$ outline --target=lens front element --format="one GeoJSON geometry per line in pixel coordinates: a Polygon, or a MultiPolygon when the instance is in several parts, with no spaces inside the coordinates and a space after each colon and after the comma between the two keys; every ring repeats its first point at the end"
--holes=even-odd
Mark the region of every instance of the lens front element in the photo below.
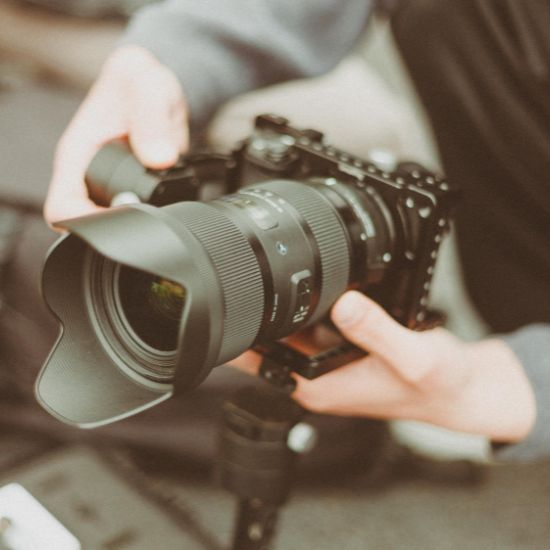
{"type": "Polygon", "coordinates": [[[166,279],[127,267],[121,266],[117,278],[117,293],[120,301],[121,313],[126,320],[137,337],[150,347],[162,351],[175,351],[177,347],[178,332],[186,296],[185,290],[181,285],[166,279]]]}
{"type": "Polygon", "coordinates": [[[186,301],[187,293],[184,287],[169,279],[111,261],[95,253],[88,254],[90,264],[89,275],[89,312],[100,331],[104,344],[114,356],[119,358],[122,369],[132,371],[154,382],[164,383],[172,381],[178,349],[178,342],[182,316],[186,301]]]}

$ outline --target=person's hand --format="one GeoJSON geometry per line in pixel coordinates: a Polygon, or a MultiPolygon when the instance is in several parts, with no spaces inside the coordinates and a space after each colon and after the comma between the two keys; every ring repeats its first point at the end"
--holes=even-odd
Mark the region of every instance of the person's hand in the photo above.
{"type": "Polygon", "coordinates": [[[188,146],[188,112],[182,89],[174,74],[145,49],[137,46],[124,46],[115,51],[106,62],[99,77],[63,135],[58,145],[55,157],[53,175],[44,209],[44,216],[49,223],[94,212],[100,209],[88,197],[84,179],[86,168],[99,148],[107,142],[117,138],[128,138],[132,149],[142,163],[151,168],[167,168],[175,163],[180,153],[185,152],[188,146]]]}
{"type": "MultiPolygon", "coordinates": [[[[461,341],[442,328],[419,333],[406,329],[395,321],[377,304],[360,293],[351,291],[342,296],[332,310],[332,320],[346,338],[370,354],[311,382],[297,376],[297,388],[293,397],[305,407],[316,412],[341,415],[420,420],[455,430],[485,435],[496,441],[517,441],[526,437],[534,424],[536,413],[534,394],[519,362],[509,347],[502,340],[494,339],[471,343],[461,341]]],[[[261,358],[253,352],[247,352],[232,362],[239,368],[249,371],[257,370],[261,358]]]]}

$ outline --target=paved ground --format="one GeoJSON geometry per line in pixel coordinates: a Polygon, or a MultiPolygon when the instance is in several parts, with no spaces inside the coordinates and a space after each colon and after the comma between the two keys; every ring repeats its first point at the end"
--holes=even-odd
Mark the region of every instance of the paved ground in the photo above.
{"type": "MultiPolygon", "coordinates": [[[[485,470],[482,481],[463,483],[446,483],[413,477],[373,489],[360,475],[343,480],[329,480],[324,483],[298,484],[279,518],[274,550],[302,549],[331,550],[339,547],[348,550],[459,550],[466,547],[472,550],[544,550],[549,547],[550,533],[548,506],[550,495],[550,463],[533,466],[507,466],[485,470]]],[[[178,478],[156,473],[144,474],[126,466],[127,453],[115,453],[123,470],[122,479],[93,458],[93,454],[79,446],[45,455],[31,467],[22,462],[16,470],[0,471],[0,483],[17,481],[26,487],[82,540],[87,542],[85,550],[103,550],[107,547],[90,541],[117,539],[117,533],[131,531],[134,538],[120,548],[127,550],[149,550],[154,546],[163,550],[219,550],[229,548],[235,515],[235,498],[201,475],[180,469],[178,478]],[[59,488],[52,487],[53,479],[57,485],[61,474],[65,484],[59,488]],[[126,481],[130,472],[134,484],[129,486],[126,481]],[[144,498],[144,494],[153,500],[153,508],[144,498]],[[106,526],[104,531],[97,532],[98,523],[106,526]],[[164,512],[169,501],[170,514],[164,512]]],[[[0,452],[16,454],[13,441],[3,436],[0,440],[0,452]]],[[[16,446],[19,450],[25,441],[18,437],[16,446]]],[[[113,448],[107,452],[112,459],[113,448]]]]}

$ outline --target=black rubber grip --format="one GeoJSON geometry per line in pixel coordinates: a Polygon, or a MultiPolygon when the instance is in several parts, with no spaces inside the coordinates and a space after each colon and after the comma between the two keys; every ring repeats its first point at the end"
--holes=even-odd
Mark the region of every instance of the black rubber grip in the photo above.
{"type": "Polygon", "coordinates": [[[218,210],[204,203],[190,202],[180,207],[181,222],[192,232],[203,245],[209,255],[218,275],[222,288],[224,303],[224,326],[222,343],[218,364],[233,358],[243,350],[249,348],[257,336],[263,318],[264,290],[261,272],[256,256],[249,242],[228,217],[218,210]]]}

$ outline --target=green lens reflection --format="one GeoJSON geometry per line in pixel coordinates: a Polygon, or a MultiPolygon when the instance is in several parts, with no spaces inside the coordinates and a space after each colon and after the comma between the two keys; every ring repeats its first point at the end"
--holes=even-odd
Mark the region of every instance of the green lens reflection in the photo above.
{"type": "Polygon", "coordinates": [[[186,291],[184,287],[170,280],[128,267],[121,266],[118,277],[118,293],[124,317],[136,335],[147,345],[157,350],[164,351],[174,351],[177,347],[178,335],[181,318],[186,299],[186,291]]]}
{"type": "Polygon", "coordinates": [[[152,309],[160,316],[179,322],[185,300],[185,290],[182,286],[167,279],[157,278],[151,282],[150,289],[147,298],[152,309]]]}

